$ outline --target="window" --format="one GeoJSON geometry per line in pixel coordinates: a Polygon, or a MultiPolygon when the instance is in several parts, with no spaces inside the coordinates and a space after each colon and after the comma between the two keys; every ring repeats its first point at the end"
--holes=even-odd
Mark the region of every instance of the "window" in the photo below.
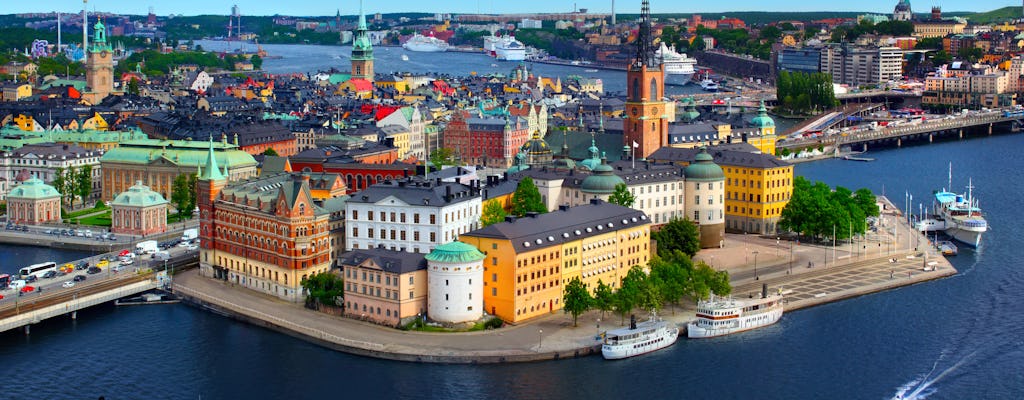
{"type": "Polygon", "coordinates": [[[430,216],[429,223],[433,225],[436,224],[436,216],[435,214],[431,214],[430,216]]]}
{"type": "Polygon", "coordinates": [[[412,285],[414,282],[414,278],[413,276],[409,276],[408,280],[408,284],[412,285]]]}
{"type": "Polygon", "coordinates": [[[496,273],[492,273],[492,282],[496,282],[497,280],[497,275],[496,273]]]}
{"type": "Polygon", "coordinates": [[[698,195],[696,196],[695,197],[695,204],[700,204],[700,196],[698,195]]]}
{"type": "Polygon", "coordinates": [[[497,265],[497,259],[496,257],[492,257],[492,265],[497,265]]]}
{"type": "Polygon", "coordinates": [[[694,221],[699,221],[699,211],[694,211],[694,221]]]}
{"type": "Polygon", "coordinates": [[[417,224],[421,222],[420,221],[419,214],[418,213],[413,215],[413,222],[417,224]]]}
{"type": "Polygon", "coordinates": [[[497,296],[497,289],[496,287],[492,287],[492,296],[497,296]]]}

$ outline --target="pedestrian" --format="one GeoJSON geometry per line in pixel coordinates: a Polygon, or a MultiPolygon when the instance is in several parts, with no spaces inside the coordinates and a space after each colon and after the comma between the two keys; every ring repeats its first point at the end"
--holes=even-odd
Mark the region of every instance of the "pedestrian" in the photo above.
{"type": "Polygon", "coordinates": [[[893,279],[894,275],[894,270],[891,270],[890,275],[890,279],[893,279]]]}

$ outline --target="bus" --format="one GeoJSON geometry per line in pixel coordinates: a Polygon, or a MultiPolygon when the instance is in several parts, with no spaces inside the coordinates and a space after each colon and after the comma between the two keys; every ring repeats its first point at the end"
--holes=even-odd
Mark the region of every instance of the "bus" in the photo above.
{"type": "Polygon", "coordinates": [[[11,278],[9,274],[0,274],[0,290],[4,290],[7,289],[11,281],[11,278]]]}
{"type": "Polygon", "coordinates": [[[57,264],[54,262],[45,262],[41,263],[32,265],[22,268],[19,273],[23,279],[29,275],[33,275],[41,279],[43,275],[49,271],[57,271],[57,264]]]}

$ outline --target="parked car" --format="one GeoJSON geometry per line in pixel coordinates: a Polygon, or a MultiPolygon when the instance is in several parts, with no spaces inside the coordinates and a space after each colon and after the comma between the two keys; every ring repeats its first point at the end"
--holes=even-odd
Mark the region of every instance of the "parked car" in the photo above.
{"type": "Polygon", "coordinates": [[[97,267],[89,267],[87,271],[88,274],[96,274],[102,272],[102,269],[97,267]]]}
{"type": "Polygon", "coordinates": [[[74,286],[76,282],[72,281],[67,281],[62,284],[62,287],[66,288],[70,288],[74,286]]]}
{"type": "Polygon", "coordinates": [[[26,277],[24,279],[26,283],[31,283],[37,281],[38,279],[39,278],[34,275],[30,275],[26,277]]]}
{"type": "Polygon", "coordinates": [[[108,239],[112,241],[116,241],[117,239],[115,235],[114,234],[110,234],[108,238],[108,239]]]}
{"type": "Polygon", "coordinates": [[[79,282],[84,281],[88,278],[84,275],[76,275],[73,279],[74,282],[79,282]]]}
{"type": "Polygon", "coordinates": [[[101,259],[103,260],[98,261],[96,265],[97,267],[102,268],[106,267],[109,265],[109,261],[105,259],[101,259]]]}
{"type": "Polygon", "coordinates": [[[29,293],[35,291],[35,287],[33,286],[25,286],[20,289],[21,294],[22,293],[29,293]]]}
{"type": "Polygon", "coordinates": [[[47,272],[43,274],[42,278],[47,279],[57,276],[57,271],[55,270],[50,270],[52,271],[47,271],[47,272]]]}
{"type": "Polygon", "coordinates": [[[21,231],[26,232],[28,232],[28,227],[26,226],[21,226],[21,231]]]}

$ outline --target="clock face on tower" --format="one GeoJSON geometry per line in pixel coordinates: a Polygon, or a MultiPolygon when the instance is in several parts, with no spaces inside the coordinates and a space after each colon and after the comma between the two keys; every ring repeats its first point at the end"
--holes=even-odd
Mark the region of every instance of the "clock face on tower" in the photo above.
{"type": "Polygon", "coordinates": [[[657,115],[658,113],[658,109],[657,107],[653,107],[652,110],[652,114],[657,115]]]}

